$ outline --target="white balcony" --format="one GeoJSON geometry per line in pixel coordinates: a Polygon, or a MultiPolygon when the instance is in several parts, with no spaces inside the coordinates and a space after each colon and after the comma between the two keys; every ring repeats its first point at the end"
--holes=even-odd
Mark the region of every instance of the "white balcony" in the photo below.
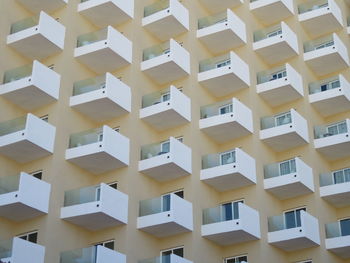
{"type": "Polygon", "coordinates": [[[267,28],[260,30],[254,32],[254,38],[253,49],[266,63],[270,64],[275,64],[286,60],[298,55],[299,53],[297,35],[289,28],[287,24],[282,21],[281,23],[272,27],[267,28]]]}
{"type": "Polygon", "coordinates": [[[95,231],[128,223],[128,196],[125,194],[101,182],[101,184],[94,186],[72,190],[65,192],[64,206],[61,210],[60,218],[79,226],[83,227],[89,230],[95,231]]]}
{"type": "Polygon", "coordinates": [[[262,24],[267,25],[274,24],[272,23],[278,22],[287,18],[294,15],[294,7],[293,0],[250,0],[250,9],[253,14],[260,20],[262,24]]]}
{"type": "Polygon", "coordinates": [[[149,5],[144,8],[144,16],[142,20],[142,26],[156,37],[162,41],[164,41],[177,36],[189,30],[189,11],[180,1],[176,0],[156,0],[153,4],[149,5]]]}
{"type": "Polygon", "coordinates": [[[167,141],[160,143],[151,144],[151,145],[142,146],[141,151],[141,161],[139,161],[139,166],[138,171],[158,181],[166,181],[188,175],[192,173],[192,152],[190,148],[171,136],[170,139],[167,141]]]}
{"type": "Polygon", "coordinates": [[[50,124],[29,113],[22,117],[0,123],[0,154],[1,154],[20,163],[25,163],[33,161],[52,154],[54,149],[54,145],[56,128],[50,124]]]}
{"type": "Polygon", "coordinates": [[[69,148],[66,150],[65,159],[70,162],[94,174],[100,174],[119,168],[129,166],[129,159],[130,143],[129,139],[118,132],[105,125],[103,127],[70,135],[69,148]]]}
{"type": "Polygon", "coordinates": [[[143,51],[143,60],[141,63],[141,70],[152,79],[159,84],[163,84],[183,78],[190,74],[190,54],[179,44],[175,40],[171,39],[169,41],[159,45],[148,48],[143,51]]]}
{"type": "Polygon", "coordinates": [[[310,41],[304,43],[304,61],[309,67],[316,75],[320,76],[332,73],[349,67],[349,58],[347,48],[337,35],[334,32],[333,34],[325,37],[310,41]]]}
{"type": "Polygon", "coordinates": [[[215,96],[220,97],[225,96],[229,94],[250,86],[250,79],[249,66],[237,55],[232,51],[225,55],[204,60],[199,63],[198,82],[205,88],[215,96]]]}
{"type": "Polygon", "coordinates": [[[296,147],[309,143],[308,131],[308,127],[307,122],[300,114],[293,109],[290,110],[290,111],[272,116],[262,118],[261,121],[260,139],[275,151],[279,152],[296,147]]]}
{"type": "Polygon", "coordinates": [[[326,173],[320,174],[320,196],[325,200],[331,204],[336,207],[344,207],[350,205],[350,168],[345,168],[340,170],[331,172],[332,173],[326,173]]]}
{"type": "Polygon", "coordinates": [[[256,85],[257,92],[268,104],[274,107],[279,106],[298,99],[304,97],[303,85],[303,81],[301,76],[293,67],[286,63],[285,66],[264,71],[258,73],[257,76],[257,87],[256,85]]]}
{"type": "Polygon", "coordinates": [[[204,182],[221,192],[256,184],[256,164],[255,159],[240,149],[236,147],[235,149],[219,153],[212,154],[206,155],[202,157],[202,168],[200,172],[200,180],[204,182]]]}
{"type": "Polygon", "coordinates": [[[242,203],[238,203],[238,213],[233,213],[233,215],[227,214],[223,211],[222,207],[211,208],[203,210],[203,223],[201,230],[202,237],[206,238],[220,245],[224,245],[224,246],[256,240],[260,239],[260,223],[259,212],[242,203]]]}
{"type": "Polygon", "coordinates": [[[300,4],[298,7],[299,15],[298,17],[301,24],[311,37],[315,37],[329,33],[337,31],[343,28],[343,20],[341,10],[338,5],[334,0],[314,0],[306,3],[300,4]]]}
{"type": "Polygon", "coordinates": [[[236,15],[228,8],[226,11],[218,14],[202,18],[198,20],[197,39],[201,41],[210,51],[214,53],[218,53],[230,50],[241,46],[247,43],[246,28],[245,23],[236,15]]]}
{"type": "Polygon", "coordinates": [[[169,255],[158,257],[147,259],[139,260],[138,263],[158,263],[162,262],[173,263],[193,263],[193,262],[186,259],[182,257],[178,256],[174,254],[171,254],[169,255]]]}
{"type": "Polygon", "coordinates": [[[57,101],[59,97],[60,81],[60,75],[34,59],[32,64],[9,70],[5,72],[3,85],[0,85],[0,95],[13,103],[26,110],[32,110],[51,103],[57,101]]]}
{"type": "Polygon", "coordinates": [[[264,189],[272,194],[278,198],[282,200],[296,197],[314,192],[313,172],[311,167],[304,163],[300,158],[296,157],[296,158],[289,160],[271,164],[264,166],[264,189]]]}
{"type": "Polygon", "coordinates": [[[123,23],[133,18],[134,14],[134,0],[125,1],[121,0],[81,0],[78,6],[78,12],[90,21],[97,26],[101,28],[105,27],[109,25],[118,25],[123,23]]]}
{"type": "Polygon", "coordinates": [[[27,9],[33,13],[38,13],[42,11],[49,13],[53,12],[67,5],[68,1],[69,0],[49,0],[51,1],[43,0],[15,0],[22,5],[27,9]]]}
{"type": "Polygon", "coordinates": [[[173,193],[161,197],[140,201],[139,216],[137,219],[137,229],[141,230],[157,237],[165,237],[182,233],[193,231],[193,211],[191,203],[173,193]]]}
{"type": "Polygon", "coordinates": [[[35,243],[30,242],[17,237],[10,240],[0,241],[0,261],[6,263],[28,263],[29,257],[33,262],[38,263],[44,263],[45,253],[45,247],[42,246],[35,243]]]}
{"type": "Polygon", "coordinates": [[[128,65],[132,63],[132,42],[112,27],[110,26],[98,31],[78,36],[77,45],[74,51],[74,57],[80,62],[98,74],[102,74],[106,72],[112,72],[128,65]]]}
{"type": "Polygon", "coordinates": [[[318,82],[314,82],[309,84],[309,101],[312,106],[323,116],[327,117],[331,115],[350,110],[350,84],[341,74],[334,77],[322,80],[318,82]],[[338,105],[335,108],[334,105],[338,105]]]}
{"type": "Polygon", "coordinates": [[[93,246],[85,248],[77,249],[74,250],[61,252],[60,259],[60,263],[76,263],[80,262],[93,263],[126,263],[126,257],[125,255],[113,250],[100,245],[96,246],[93,246]]]}
{"type": "Polygon", "coordinates": [[[331,223],[325,225],[326,230],[326,234],[325,245],[326,249],[343,259],[349,259],[350,257],[350,219],[344,219],[346,220],[341,220],[337,222],[331,223]]]}
{"type": "Polygon", "coordinates": [[[248,135],[253,133],[253,124],[252,111],[246,106],[237,99],[233,97],[233,99],[223,101],[213,104],[201,107],[201,118],[199,122],[199,126],[201,131],[202,131],[215,141],[219,143],[223,143],[228,141],[234,139],[248,135]]]}
{"type": "Polygon", "coordinates": [[[32,176],[22,172],[19,175],[0,177],[0,216],[15,221],[21,221],[33,218],[48,213],[49,202],[51,187],[51,185],[32,176]]]}
{"type": "Polygon", "coordinates": [[[268,243],[272,245],[285,251],[294,251],[307,248],[318,246],[320,245],[320,239],[318,219],[312,216],[308,213],[302,210],[300,213],[300,222],[288,222],[285,215],[269,217],[268,220],[268,243]]]}
{"type": "Polygon", "coordinates": [[[38,15],[16,22],[11,25],[11,30],[10,35],[7,36],[7,44],[26,57],[30,59],[42,59],[55,54],[63,50],[64,46],[65,32],[65,27],[43,11],[41,11],[38,15]]]}
{"type": "Polygon", "coordinates": [[[108,72],[106,74],[74,83],[73,91],[73,95],[70,99],[70,106],[74,109],[87,116],[93,120],[98,122],[102,122],[129,113],[131,110],[131,91],[130,87],[108,72]]]}
{"type": "Polygon", "coordinates": [[[174,86],[170,86],[168,89],[156,92],[143,96],[142,101],[142,108],[140,111],[140,119],[141,119],[156,129],[161,131],[172,128],[189,123],[191,120],[191,99],[174,86]]]}
{"type": "Polygon", "coordinates": [[[350,119],[346,119],[346,120],[326,125],[315,126],[314,131],[315,136],[314,145],[315,149],[319,152],[328,160],[334,160],[350,156],[350,119]]]}

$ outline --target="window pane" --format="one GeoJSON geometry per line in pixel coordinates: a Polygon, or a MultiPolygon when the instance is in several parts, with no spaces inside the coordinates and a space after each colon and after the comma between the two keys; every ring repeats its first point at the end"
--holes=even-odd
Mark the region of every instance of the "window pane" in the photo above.
{"type": "Polygon", "coordinates": [[[104,247],[114,250],[114,241],[112,241],[104,243],[104,247]]]}
{"type": "Polygon", "coordinates": [[[296,227],[295,212],[296,211],[289,211],[291,212],[287,212],[285,213],[285,217],[286,227],[287,229],[294,228],[296,227]]]}
{"type": "Polygon", "coordinates": [[[343,183],[344,183],[344,179],[343,172],[342,170],[340,171],[333,172],[334,183],[336,184],[343,183]]]}
{"type": "Polygon", "coordinates": [[[347,131],[347,127],[345,122],[338,124],[339,133],[346,133],[347,131]]]}
{"type": "Polygon", "coordinates": [[[344,172],[345,182],[350,182],[350,168],[346,169],[344,169],[344,172]]]}
{"type": "Polygon", "coordinates": [[[350,235],[350,219],[345,219],[340,221],[341,232],[342,236],[346,236],[350,235]]]}
{"type": "Polygon", "coordinates": [[[165,211],[170,211],[170,194],[166,195],[164,195],[163,198],[163,208],[162,206],[163,210],[162,209],[163,213],[165,211]]]}
{"type": "Polygon", "coordinates": [[[238,203],[240,202],[234,202],[233,205],[234,219],[239,219],[239,214],[238,203]]]}
{"type": "Polygon", "coordinates": [[[28,235],[28,241],[35,243],[37,243],[37,241],[38,233],[36,232],[37,233],[32,233],[28,235]]]}
{"type": "Polygon", "coordinates": [[[173,254],[177,255],[178,256],[183,257],[184,255],[184,249],[182,248],[178,248],[173,250],[173,254]]]}
{"type": "Polygon", "coordinates": [[[163,144],[162,142],[161,149],[162,153],[168,153],[170,150],[170,142],[164,142],[163,144]]]}
{"type": "Polygon", "coordinates": [[[222,207],[223,219],[226,221],[232,220],[233,219],[232,210],[232,203],[226,203],[228,204],[223,204],[222,207]]]}

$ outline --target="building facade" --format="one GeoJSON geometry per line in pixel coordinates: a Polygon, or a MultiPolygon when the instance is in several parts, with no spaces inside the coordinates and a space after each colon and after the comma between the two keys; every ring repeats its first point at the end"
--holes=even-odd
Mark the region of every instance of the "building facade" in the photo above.
{"type": "Polygon", "coordinates": [[[3,77],[0,87],[0,262],[11,263],[233,263],[350,263],[350,108],[349,33],[350,0],[299,1],[295,0],[135,0],[0,0],[0,71],[3,77]]]}

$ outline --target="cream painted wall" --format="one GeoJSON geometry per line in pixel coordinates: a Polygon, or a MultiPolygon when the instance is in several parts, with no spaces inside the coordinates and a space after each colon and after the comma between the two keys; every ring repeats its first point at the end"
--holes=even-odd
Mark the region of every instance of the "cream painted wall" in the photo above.
{"type": "MultiPolygon", "coordinates": [[[[141,22],[144,6],[151,3],[151,0],[135,0],[135,18],[115,28],[133,42],[133,64],[113,73],[132,88],[132,109],[131,113],[104,123],[112,127],[120,126],[120,132],[129,138],[131,143],[130,166],[118,170],[95,176],[65,161],[64,154],[68,144],[70,134],[101,126],[68,107],[74,81],[96,76],[95,74],[74,59],[73,52],[78,35],[98,30],[77,12],[78,0],[69,0],[69,5],[51,14],[66,27],[65,51],[41,61],[46,65],[54,64],[54,70],[61,75],[60,100],[31,112],[38,116],[49,114],[49,122],[57,128],[54,155],[22,165],[0,156],[0,176],[12,175],[23,171],[28,172],[43,169],[43,179],[52,185],[49,214],[27,221],[15,223],[0,218],[0,239],[6,239],[24,232],[35,230],[39,231],[39,243],[46,247],[46,263],[58,263],[60,251],[86,247],[96,242],[115,238],[117,251],[127,255],[127,263],[134,263],[138,260],[157,256],[162,249],[185,245],[185,258],[197,263],[220,263],[223,258],[248,253],[249,263],[288,263],[312,258],[314,263],[349,263],[350,260],[342,260],[325,250],[325,237],[324,224],[350,215],[350,207],[337,209],[323,201],[319,196],[319,173],[350,166],[350,158],[332,162],[327,161],[313,149],[313,125],[341,120],[349,116],[350,111],[325,118],[321,117],[308,102],[308,93],[307,84],[318,79],[308,68],[303,61],[302,54],[287,61],[303,76],[305,98],[274,108],[270,107],[255,93],[256,73],[262,70],[275,67],[266,65],[252,50],[252,32],[263,27],[250,11],[248,1],[232,10],[246,23],[248,39],[248,43],[234,51],[250,65],[251,87],[219,99],[212,96],[197,83],[198,61],[213,56],[196,38],[197,19],[210,14],[197,0],[181,0],[190,12],[190,31],[175,38],[191,53],[191,75],[183,79],[170,83],[178,87],[183,87],[183,92],[191,98],[192,108],[192,122],[183,126],[162,132],[157,132],[139,119],[139,112],[142,96],[170,85],[157,85],[139,70],[142,57],[142,50],[160,42],[141,27],[141,22]],[[129,224],[95,232],[90,232],[59,219],[59,214],[64,198],[64,191],[110,181],[118,181],[118,188],[129,195],[129,224]],[[202,209],[215,206],[223,202],[244,198],[246,204],[260,212],[261,224],[261,240],[225,247],[221,247],[201,237],[202,209]],[[139,201],[183,188],[185,192],[185,199],[193,203],[194,211],[194,232],[158,239],[136,229],[139,201]],[[199,180],[202,155],[226,150],[239,146],[247,153],[256,159],[257,169],[257,185],[221,193],[217,192],[199,180]],[[159,183],[142,174],[137,171],[141,145],[152,143],[180,135],[184,135],[184,143],[193,149],[192,175],[165,183],[159,183]],[[235,96],[253,110],[254,134],[221,145],[217,144],[198,129],[199,107],[235,96]],[[285,210],[306,205],[308,211],[319,219],[321,238],[321,246],[294,252],[286,253],[269,245],[267,241],[267,217],[280,214],[285,210]],[[263,165],[294,157],[299,155],[314,171],[315,193],[284,201],[279,200],[263,190],[263,165]],[[297,148],[279,153],[274,152],[259,140],[260,117],[274,114],[288,110],[293,107],[308,120],[310,143],[297,148]]],[[[0,73],[31,62],[6,45],[6,37],[13,22],[32,15],[14,0],[0,0],[0,73]]],[[[24,111],[0,97],[0,121],[8,120],[24,115],[24,111]]],[[[309,38],[299,23],[296,15],[284,20],[298,36],[299,50],[303,51],[302,42],[309,38]]],[[[336,1],[342,8],[344,21],[350,13],[350,7],[346,6],[342,0],[336,1]]],[[[337,33],[349,48],[349,38],[345,28],[337,33]]],[[[349,81],[350,71],[346,70],[341,72],[349,81]]]]}

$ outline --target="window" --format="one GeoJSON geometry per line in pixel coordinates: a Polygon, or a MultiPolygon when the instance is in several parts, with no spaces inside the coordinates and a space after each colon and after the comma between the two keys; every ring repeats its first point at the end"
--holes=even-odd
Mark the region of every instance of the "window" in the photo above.
{"type": "Polygon", "coordinates": [[[240,201],[235,201],[222,204],[221,205],[221,214],[222,218],[224,221],[228,221],[236,219],[239,219],[239,215],[238,204],[240,203],[244,203],[244,200],[238,200],[240,201]]]}
{"type": "Polygon", "coordinates": [[[29,174],[36,178],[41,180],[42,178],[42,172],[43,174],[42,170],[37,170],[39,171],[32,172],[29,174]]]}
{"type": "Polygon", "coordinates": [[[170,100],[170,92],[165,92],[167,93],[163,93],[161,96],[161,102],[165,102],[170,100]]]}
{"type": "Polygon", "coordinates": [[[291,113],[289,112],[285,113],[283,113],[279,115],[277,115],[275,116],[275,120],[276,126],[279,126],[284,125],[290,123],[291,123],[291,113]]]}
{"type": "Polygon", "coordinates": [[[327,135],[330,136],[345,133],[347,132],[347,126],[345,121],[343,121],[338,123],[337,123],[327,126],[327,135]]]}
{"type": "Polygon", "coordinates": [[[282,34],[282,29],[280,28],[271,32],[267,33],[267,38],[273,37],[278,35],[282,34]]]}
{"type": "Polygon", "coordinates": [[[114,127],[113,130],[119,133],[120,131],[120,126],[116,127],[114,127]]]}
{"type": "Polygon", "coordinates": [[[162,250],[160,253],[161,259],[161,263],[170,263],[171,261],[170,255],[172,254],[176,255],[180,257],[184,257],[184,247],[177,247],[175,248],[168,249],[166,250],[162,250]]]}
{"type": "Polygon", "coordinates": [[[246,263],[248,262],[247,257],[246,255],[241,255],[243,256],[239,256],[228,258],[227,257],[224,261],[224,263],[246,263]]]}
{"type": "Polygon", "coordinates": [[[46,122],[48,122],[48,115],[43,115],[45,116],[41,116],[40,119],[46,122]]]}
{"type": "Polygon", "coordinates": [[[230,59],[226,59],[228,60],[225,60],[218,62],[215,64],[216,68],[219,68],[230,65],[231,64],[231,60],[230,59]]]}
{"type": "Polygon", "coordinates": [[[341,170],[335,171],[333,173],[333,180],[334,184],[337,184],[346,182],[350,182],[350,168],[346,168],[341,170]]]}
{"type": "Polygon", "coordinates": [[[291,160],[284,161],[279,163],[279,169],[280,175],[284,175],[297,172],[296,171],[296,166],[295,159],[291,159],[291,160]]]}
{"type": "Polygon", "coordinates": [[[38,233],[37,231],[31,231],[33,232],[29,232],[24,234],[19,235],[18,238],[20,238],[24,240],[26,240],[33,243],[37,243],[38,233]]]}
{"type": "Polygon", "coordinates": [[[325,91],[336,88],[340,87],[340,81],[338,79],[322,84],[321,85],[321,91],[325,91]]]}
{"type": "Polygon", "coordinates": [[[110,249],[114,250],[114,245],[115,241],[113,240],[107,240],[109,241],[105,241],[94,244],[95,247],[99,246],[103,246],[110,249]]]}
{"type": "Polygon", "coordinates": [[[179,190],[171,193],[169,193],[162,195],[161,203],[162,202],[161,206],[162,208],[162,212],[169,211],[170,211],[170,202],[171,194],[174,194],[182,198],[184,197],[184,192],[183,190],[179,190]]]}
{"type": "Polygon", "coordinates": [[[235,152],[236,151],[232,150],[231,151],[220,153],[220,165],[226,165],[224,164],[234,163],[235,161],[235,152]]]}
{"type": "Polygon", "coordinates": [[[284,212],[285,225],[287,229],[298,227],[302,226],[301,225],[301,219],[300,215],[301,211],[306,211],[306,208],[298,208],[300,209],[296,209],[284,212]]]}
{"type": "Polygon", "coordinates": [[[53,70],[55,65],[53,64],[52,64],[47,67],[52,70],[53,70]]]}
{"type": "Polygon", "coordinates": [[[226,104],[228,105],[221,106],[219,109],[219,114],[222,115],[227,113],[231,113],[233,110],[233,105],[231,104],[226,104]]]}
{"type": "Polygon", "coordinates": [[[334,45],[334,41],[332,40],[327,42],[326,42],[315,46],[315,50],[321,49],[327,47],[332,46],[334,45]]]}
{"type": "Polygon", "coordinates": [[[170,48],[168,48],[164,50],[163,53],[164,54],[169,54],[170,52],[170,48]]]}
{"type": "MultiPolygon", "coordinates": [[[[101,196],[101,187],[99,184],[96,188],[95,196],[96,194],[95,199],[97,201],[99,201],[101,196]]],[[[113,188],[116,189],[117,189],[117,182],[114,182],[106,184],[113,188]]]]}
{"type": "Polygon", "coordinates": [[[341,235],[342,236],[349,236],[350,234],[350,218],[345,219],[339,220],[341,235]]]}
{"type": "Polygon", "coordinates": [[[287,74],[286,70],[282,70],[278,71],[274,73],[271,74],[271,78],[270,81],[282,78],[287,76],[287,74]]]}

